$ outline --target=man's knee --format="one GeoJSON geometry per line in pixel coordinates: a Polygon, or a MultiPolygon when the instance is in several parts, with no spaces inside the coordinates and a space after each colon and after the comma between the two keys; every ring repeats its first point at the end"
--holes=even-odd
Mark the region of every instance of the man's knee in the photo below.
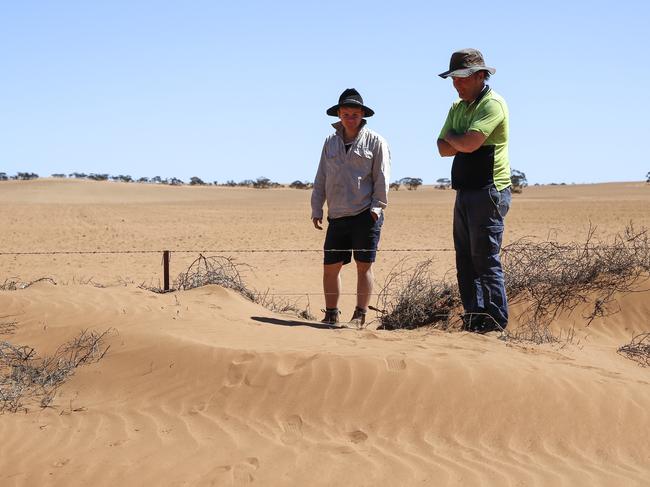
{"type": "Polygon", "coordinates": [[[323,267],[325,276],[333,276],[338,275],[341,269],[343,264],[340,262],[339,263],[329,264],[325,264],[323,267]]]}
{"type": "Polygon", "coordinates": [[[370,272],[372,269],[372,262],[369,262],[355,261],[357,268],[357,272],[360,274],[364,274],[370,272]]]}

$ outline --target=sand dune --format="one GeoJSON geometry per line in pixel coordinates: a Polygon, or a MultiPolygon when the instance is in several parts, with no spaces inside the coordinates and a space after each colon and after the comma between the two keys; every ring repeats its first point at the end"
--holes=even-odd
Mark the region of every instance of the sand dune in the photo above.
{"type": "MultiPolygon", "coordinates": [[[[615,354],[616,344],[643,327],[629,328],[623,315],[579,333],[581,344],[563,346],[511,346],[493,337],[431,331],[393,332],[319,329],[258,307],[232,292],[213,286],[163,296],[131,287],[102,289],[91,286],[42,286],[0,295],[0,307],[21,324],[12,335],[1,337],[14,343],[28,343],[44,354],[84,327],[100,330],[111,328],[110,351],[100,362],[83,368],[59,391],[54,408],[0,416],[2,485],[247,485],[461,485],[643,485],[649,476],[647,424],[650,420],[650,382],[646,370],[615,354]],[[620,330],[602,340],[606,329],[620,330]]],[[[634,305],[648,313],[650,293],[634,296],[634,305]]]]}
{"type": "MultiPolygon", "coordinates": [[[[34,347],[39,354],[49,354],[82,330],[111,331],[107,337],[108,352],[99,362],[79,368],[59,390],[51,407],[0,415],[0,486],[64,485],[267,486],[409,486],[413,485],[458,486],[644,486],[650,478],[650,371],[615,353],[637,333],[650,331],[650,291],[615,296],[620,311],[583,326],[586,307],[561,316],[552,324],[555,332],[575,330],[574,341],[550,345],[513,343],[490,336],[430,330],[394,331],[330,329],[257,306],[232,291],[213,286],[159,295],[136,286],[143,280],[158,279],[160,255],[126,255],[120,256],[2,256],[2,279],[53,277],[18,291],[0,291],[0,340],[34,347]]],[[[180,188],[69,181],[44,181],[2,186],[0,196],[4,232],[0,237],[2,250],[164,248],[171,242],[179,246],[254,248],[263,242],[277,248],[320,248],[322,235],[307,227],[307,192],[180,188]]],[[[570,194],[560,187],[532,188],[516,199],[510,218],[509,240],[529,234],[544,237],[555,228],[564,241],[579,237],[590,221],[611,234],[621,229],[621,213],[647,227],[650,192],[641,184],[579,186],[570,194]]],[[[387,248],[449,246],[451,192],[428,190],[395,194],[382,243],[387,248]]],[[[248,277],[255,287],[319,292],[319,256],[311,255],[240,256],[257,267],[248,277]]],[[[378,281],[404,256],[384,256],[377,266],[378,281]]],[[[435,267],[441,275],[449,269],[448,254],[436,255],[435,267]]],[[[178,271],[196,255],[173,255],[173,267],[178,271]]],[[[312,312],[320,306],[319,296],[310,296],[312,312]]]]}

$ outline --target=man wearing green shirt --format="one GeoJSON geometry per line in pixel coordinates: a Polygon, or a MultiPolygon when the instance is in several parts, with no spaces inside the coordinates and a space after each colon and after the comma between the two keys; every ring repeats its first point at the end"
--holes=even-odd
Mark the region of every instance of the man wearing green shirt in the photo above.
{"type": "Polygon", "coordinates": [[[454,209],[453,232],[459,290],[465,313],[464,320],[465,330],[481,333],[505,329],[508,322],[508,309],[504,277],[499,254],[504,230],[504,220],[511,203],[510,166],[508,156],[508,109],[504,99],[485,83],[496,70],[486,66],[482,55],[477,49],[463,49],[452,54],[449,69],[438,76],[444,78],[451,77],[459,98],[451,107],[437,141],[440,156],[453,156],[452,175],[452,188],[457,191],[454,209]]]}

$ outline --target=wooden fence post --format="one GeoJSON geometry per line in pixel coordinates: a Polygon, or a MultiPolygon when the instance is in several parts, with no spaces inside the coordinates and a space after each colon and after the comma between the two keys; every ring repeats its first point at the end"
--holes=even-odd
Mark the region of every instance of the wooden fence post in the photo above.
{"type": "Polygon", "coordinates": [[[169,269],[170,251],[166,250],[164,251],[163,252],[163,278],[164,286],[163,290],[165,291],[169,291],[169,269]]]}

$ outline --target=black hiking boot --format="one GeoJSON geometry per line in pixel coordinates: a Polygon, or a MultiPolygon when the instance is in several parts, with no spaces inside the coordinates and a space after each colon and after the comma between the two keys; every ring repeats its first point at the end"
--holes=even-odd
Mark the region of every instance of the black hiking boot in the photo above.
{"type": "Polygon", "coordinates": [[[356,326],[360,328],[365,324],[367,311],[356,306],[352,317],[350,321],[351,324],[355,324],[356,326]]]}
{"type": "Polygon", "coordinates": [[[338,323],[339,321],[340,310],[337,308],[326,308],[325,310],[321,310],[326,314],[321,322],[327,324],[334,325],[338,323]]]}
{"type": "Polygon", "coordinates": [[[492,317],[481,314],[482,315],[474,314],[476,315],[468,314],[463,317],[463,325],[462,330],[465,331],[479,334],[483,334],[495,331],[504,332],[507,325],[502,326],[497,323],[492,317]]]}

